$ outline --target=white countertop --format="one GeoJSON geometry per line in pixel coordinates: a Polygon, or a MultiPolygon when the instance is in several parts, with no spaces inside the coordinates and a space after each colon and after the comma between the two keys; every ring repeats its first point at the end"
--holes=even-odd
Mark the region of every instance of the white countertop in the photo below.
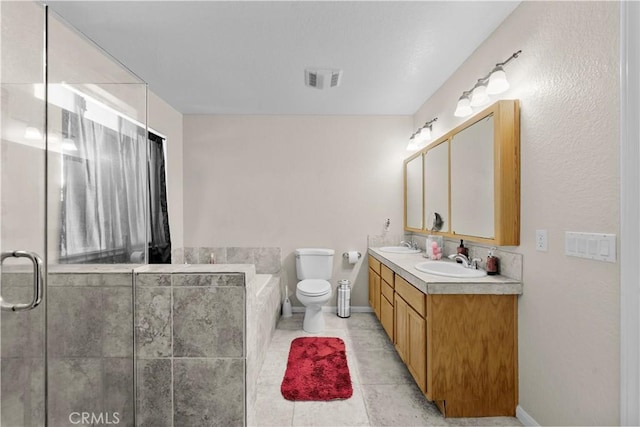
{"type": "MultiPolygon", "coordinates": [[[[523,290],[522,283],[514,279],[499,275],[492,276],[488,275],[480,278],[459,278],[442,276],[425,273],[416,269],[415,265],[426,260],[422,253],[416,254],[401,254],[381,252],[376,248],[369,248],[368,253],[425,294],[522,294],[523,290]]],[[[441,262],[454,262],[447,260],[442,260],[441,262]]]]}

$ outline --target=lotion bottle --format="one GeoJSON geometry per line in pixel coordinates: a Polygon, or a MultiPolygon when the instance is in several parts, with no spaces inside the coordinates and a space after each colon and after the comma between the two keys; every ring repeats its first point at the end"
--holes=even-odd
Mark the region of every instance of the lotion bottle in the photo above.
{"type": "MultiPolygon", "coordinates": [[[[460,240],[460,246],[457,247],[457,254],[461,254],[467,256],[468,258],[468,248],[465,247],[463,243],[463,240],[460,240]]],[[[462,261],[461,260],[457,260],[458,263],[462,263],[462,261]]]]}
{"type": "Polygon", "coordinates": [[[493,251],[497,248],[491,248],[493,249],[489,251],[486,264],[486,270],[488,275],[495,275],[499,274],[499,260],[495,255],[494,257],[493,251]]]}

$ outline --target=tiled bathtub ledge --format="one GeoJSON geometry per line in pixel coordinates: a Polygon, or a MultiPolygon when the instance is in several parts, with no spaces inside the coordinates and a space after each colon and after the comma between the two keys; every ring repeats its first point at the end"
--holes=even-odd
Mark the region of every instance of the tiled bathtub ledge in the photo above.
{"type": "MultiPolygon", "coordinates": [[[[205,275],[209,277],[216,274],[223,277],[235,274],[242,275],[243,279],[236,284],[242,286],[252,282],[256,276],[255,266],[251,264],[151,264],[147,265],[135,264],[83,264],[71,265],[62,264],[49,266],[47,272],[47,286],[132,286],[132,274],[149,275],[167,275],[170,280],[181,281],[183,286],[199,286],[196,279],[188,276],[195,275],[205,275]]],[[[3,284],[18,286],[31,286],[31,280],[25,280],[25,275],[33,273],[31,266],[20,266],[3,267],[3,284]]],[[[152,282],[156,285],[163,285],[152,280],[148,280],[138,284],[142,286],[152,282]]],[[[211,283],[204,283],[204,285],[211,285],[211,283]]]]}
{"type": "Polygon", "coordinates": [[[252,264],[148,264],[150,265],[139,266],[132,271],[136,274],[160,274],[183,275],[208,275],[219,274],[223,276],[236,273],[244,275],[244,284],[250,284],[256,277],[256,267],[252,264]]]}
{"type": "Polygon", "coordinates": [[[405,254],[383,253],[375,248],[369,248],[368,253],[376,259],[384,264],[419,290],[426,294],[522,294],[523,290],[522,282],[503,276],[487,276],[480,278],[458,278],[433,275],[419,271],[415,267],[417,263],[427,260],[420,254],[405,254]]]}

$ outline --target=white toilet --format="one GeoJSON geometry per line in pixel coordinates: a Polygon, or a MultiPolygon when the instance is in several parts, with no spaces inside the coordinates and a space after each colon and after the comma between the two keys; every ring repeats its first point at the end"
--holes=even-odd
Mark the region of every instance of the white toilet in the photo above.
{"type": "Polygon", "coordinates": [[[334,250],[330,249],[303,248],[295,250],[297,278],[301,281],[297,283],[296,292],[296,297],[306,308],[304,317],[303,328],[306,332],[313,333],[319,333],[324,330],[325,324],[322,309],[322,305],[326,304],[331,297],[332,293],[331,285],[329,281],[332,275],[334,250]]]}

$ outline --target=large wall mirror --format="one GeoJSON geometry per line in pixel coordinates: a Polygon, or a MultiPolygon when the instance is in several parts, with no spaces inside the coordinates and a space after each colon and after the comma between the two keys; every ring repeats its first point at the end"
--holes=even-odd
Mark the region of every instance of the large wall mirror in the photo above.
{"type": "Polygon", "coordinates": [[[425,230],[433,232],[442,232],[449,231],[449,141],[445,140],[424,153],[424,182],[425,194],[424,198],[425,230]]]}
{"type": "Polygon", "coordinates": [[[493,115],[489,115],[474,123],[453,136],[451,143],[451,228],[452,233],[492,239],[495,235],[494,196],[494,124],[493,115]]]}
{"type": "Polygon", "coordinates": [[[405,161],[405,202],[406,216],[405,229],[424,234],[435,233],[450,237],[497,245],[519,245],[520,192],[519,105],[517,100],[502,100],[493,104],[405,161]],[[416,182],[418,173],[423,178],[416,182]],[[420,164],[415,163],[421,158],[420,164]]]}
{"type": "Polygon", "coordinates": [[[423,166],[422,155],[419,155],[405,162],[405,228],[407,229],[420,231],[423,226],[423,213],[422,209],[423,199],[423,166]]]}

